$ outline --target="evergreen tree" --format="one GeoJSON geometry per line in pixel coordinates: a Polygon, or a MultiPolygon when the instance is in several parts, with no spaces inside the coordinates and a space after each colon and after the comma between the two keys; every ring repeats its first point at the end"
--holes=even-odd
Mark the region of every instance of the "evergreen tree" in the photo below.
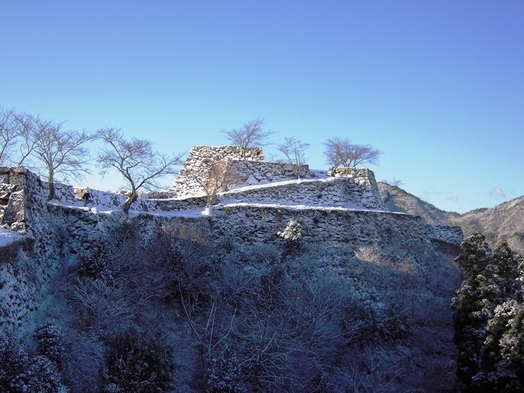
{"type": "Polygon", "coordinates": [[[524,335],[522,331],[522,322],[524,315],[522,281],[522,257],[514,253],[505,242],[493,252],[484,240],[484,236],[477,233],[468,237],[461,245],[463,252],[456,260],[464,271],[465,278],[453,300],[455,335],[455,341],[458,350],[457,377],[464,387],[464,392],[515,392],[524,390],[523,358],[524,354],[524,335]]]}

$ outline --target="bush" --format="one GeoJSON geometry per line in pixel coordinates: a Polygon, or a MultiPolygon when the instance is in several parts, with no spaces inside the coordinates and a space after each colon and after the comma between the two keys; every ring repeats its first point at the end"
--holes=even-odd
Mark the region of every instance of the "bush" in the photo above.
{"type": "Polygon", "coordinates": [[[52,323],[47,323],[35,329],[34,338],[36,340],[39,354],[47,357],[51,361],[60,369],[62,364],[63,357],[65,350],[62,344],[62,333],[60,328],[56,325],[52,323]]]}
{"type": "Polygon", "coordinates": [[[107,379],[106,391],[139,392],[160,392],[167,391],[171,388],[172,376],[174,369],[174,363],[172,357],[172,348],[166,346],[164,337],[159,333],[148,335],[139,332],[132,327],[118,335],[108,343],[105,359],[106,359],[107,379]]]}
{"type": "Polygon", "coordinates": [[[53,393],[66,392],[67,390],[61,383],[61,376],[57,369],[56,365],[46,357],[39,355],[30,357],[11,337],[0,335],[0,389],[4,392],[9,392],[13,393],[24,392],[53,393]]]}
{"type": "Polygon", "coordinates": [[[19,240],[14,241],[4,246],[0,247],[0,263],[10,263],[16,260],[18,256],[20,251],[31,252],[33,249],[34,239],[28,237],[24,237],[19,240]]]}

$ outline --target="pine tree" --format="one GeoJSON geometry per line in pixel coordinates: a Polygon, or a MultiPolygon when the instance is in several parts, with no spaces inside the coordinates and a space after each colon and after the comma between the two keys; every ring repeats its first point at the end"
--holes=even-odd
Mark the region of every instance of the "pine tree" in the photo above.
{"type": "Polygon", "coordinates": [[[458,350],[457,377],[464,387],[464,392],[512,392],[523,391],[524,385],[523,361],[524,353],[524,337],[522,331],[522,322],[524,315],[522,281],[522,257],[514,253],[505,242],[493,252],[484,240],[484,236],[477,233],[468,237],[461,245],[463,252],[456,260],[464,271],[465,279],[457,292],[457,297],[453,299],[455,335],[455,341],[458,350]]]}

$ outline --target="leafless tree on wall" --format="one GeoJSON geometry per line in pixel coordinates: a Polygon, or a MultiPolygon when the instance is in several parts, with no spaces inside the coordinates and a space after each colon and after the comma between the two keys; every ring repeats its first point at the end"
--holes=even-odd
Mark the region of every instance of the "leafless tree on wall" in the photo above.
{"type": "Polygon", "coordinates": [[[298,180],[300,177],[300,170],[301,166],[305,164],[307,160],[305,156],[305,150],[311,145],[308,143],[302,142],[292,137],[290,138],[285,138],[284,143],[278,146],[278,150],[285,156],[289,163],[293,165],[293,171],[298,180]]]}
{"type": "Polygon", "coordinates": [[[12,160],[11,152],[20,134],[19,128],[16,119],[16,115],[13,110],[0,109],[0,165],[8,165],[12,160]]]}
{"type": "Polygon", "coordinates": [[[241,180],[240,175],[232,168],[228,164],[228,160],[226,159],[214,160],[210,159],[203,162],[205,166],[203,173],[195,173],[192,177],[193,179],[206,194],[206,207],[208,208],[212,206],[217,197],[218,193],[223,192],[228,190],[231,184],[237,183],[241,180]]]}
{"type": "Polygon", "coordinates": [[[328,164],[336,168],[340,166],[347,167],[354,167],[366,163],[375,164],[377,163],[382,152],[369,145],[354,144],[347,138],[334,137],[329,139],[324,143],[325,147],[324,153],[328,164]]]}
{"type": "Polygon", "coordinates": [[[244,158],[249,147],[264,146],[268,137],[274,133],[271,131],[261,129],[265,120],[257,118],[245,124],[240,129],[226,130],[221,131],[232,144],[241,147],[244,158]]]}
{"type": "Polygon", "coordinates": [[[43,121],[38,119],[33,119],[32,127],[28,131],[27,142],[31,149],[30,153],[38,162],[44,166],[46,174],[46,179],[49,184],[49,193],[48,198],[51,199],[55,197],[55,188],[54,186],[55,178],[59,178],[65,181],[72,179],[82,179],[89,171],[86,166],[90,162],[89,150],[83,145],[93,139],[94,135],[87,133],[85,130],[81,132],[73,130],[63,130],[63,123],[55,123],[51,121],[43,121]]]}
{"type": "Polygon", "coordinates": [[[122,175],[130,188],[130,194],[124,203],[123,210],[126,214],[129,212],[130,207],[138,198],[138,190],[142,188],[149,189],[158,187],[157,179],[162,176],[176,173],[176,167],[181,164],[182,154],[167,155],[159,153],[153,150],[153,143],[149,140],[133,138],[129,141],[125,139],[120,129],[112,128],[101,129],[97,133],[97,137],[106,143],[107,147],[99,151],[98,157],[98,161],[101,167],[101,172],[103,176],[110,170],[114,169],[122,175]]]}
{"type": "Polygon", "coordinates": [[[0,164],[20,166],[24,164],[42,175],[49,182],[49,200],[55,197],[54,181],[58,178],[64,181],[83,178],[84,174],[89,172],[86,167],[89,161],[88,149],[84,147],[85,143],[93,139],[93,135],[89,134],[85,131],[80,132],[72,130],[65,130],[62,123],[43,120],[38,117],[24,113],[18,113],[13,110],[1,110],[0,111],[0,164]],[[34,159],[33,163],[28,161],[30,157],[34,159]]]}

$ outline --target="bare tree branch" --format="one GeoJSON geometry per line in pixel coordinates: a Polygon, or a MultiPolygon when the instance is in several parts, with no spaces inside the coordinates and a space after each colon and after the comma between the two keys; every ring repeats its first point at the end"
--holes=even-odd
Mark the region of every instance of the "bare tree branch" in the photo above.
{"type": "Polygon", "coordinates": [[[62,130],[63,123],[55,123],[51,121],[43,121],[37,118],[32,118],[32,121],[26,125],[25,135],[27,148],[26,153],[31,155],[45,168],[46,178],[49,184],[49,194],[48,198],[51,199],[55,196],[54,182],[57,177],[65,181],[72,179],[82,179],[89,171],[86,167],[90,159],[89,154],[89,150],[82,145],[94,138],[94,135],[88,133],[84,130],[80,132],[72,130],[62,130]]]}
{"type": "Polygon", "coordinates": [[[181,162],[182,154],[169,155],[160,153],[153,151],[153,143],[147,140],[134,138],[129,141],[125,140],[123,135],[119,129],[111,128],[102,129],[97,132],[97,137],[105,142],[108,147],[98,152],[98,161],[101,166],[101,174],[104,175],[112,169],[116,170],[122,175],[129,185],[131,192],[123,207],[123,212],[128,213],[130,206],[138,199],[138,190],[141,188],[149,189],[156,188],[158,185],[156,181],[160,176],[177,173],[176,168],[181,162]]]}
{"type": "Polygon", "coordinates": [[[17,116],[13,109],[9,110],[4,109],[0,109],[0,165],[9,165],[14,162],[14,158],[11,152],[19,140],[21,133],[19,125],[17,121],[17,116]]]}
{"type": "Polygon", "coordinates": [[[305,150],[311,145],[308,143],[304,143],[292,137],[290,138],[285,138],[284,143],[278,146],[278,150],[283,153],[289,162],[293,165],[293,170],[295,175],[299,180],[300,176],[300,167],[306,163],[307,159],[305,156],[305,150]]]}
{"type": "Polygon", "coordinates": [[[354,144],[347,138],[341,138],[335,137],[327,140],[325,143],[326,148],[324,152],[327,159],[327,163],[335,168],[339,166],[350,167],[355,167],[358,165],[366,163],[375,164],[378,162],[379,157],[382,153],[381,151],[373,148],[369,145],[354,144]]]}
{"type": "Polygon", "coordinates": [[[245,124],[239,130],[224,130],[220,132],[225,134],[227,139],[233,144],[241,147],[244,155],[249,147],[253,147],[264,146],[268,137],[274,133],[273,131],[266,131],[261,128],[265,120],[257,118],[245,124]]]}

